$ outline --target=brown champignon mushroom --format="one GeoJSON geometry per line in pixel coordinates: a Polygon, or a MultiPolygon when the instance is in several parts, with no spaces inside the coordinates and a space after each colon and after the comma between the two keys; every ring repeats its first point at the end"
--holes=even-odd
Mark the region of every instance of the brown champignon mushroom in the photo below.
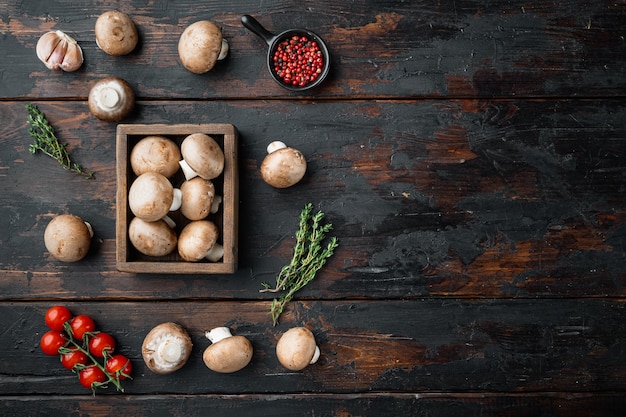
{"type": "Polygon", "coordinates": [[[84,258],[89,250],[93,231],[91,225],[79,217],[71,214],[63,214],[55,217],[50,221],[45,230],[44,235],[44,243],[46,248],[51,255],[59,261],[70,262],[75,262],[84,258]]]}
{"type": "Polygon", "coordinates": [[[147,172],[137,177],[132,183],[128,193],[128,203],[132,213],[136,216],[146,221],[155,221],[164,218],[169,211],[175,211],[180,207],[181,199],[181,195],[180,190],[174,188],[168,179],[159,173],[153,172],[147,172]]]}
{"type": "Polygon", "coordinates": [[[211,213],[217,213],[221,200],[221,196],[216,196],[214,184],[210,181],[199,177],[195,177],[190,180],[183,182],[180,188],[182,195],[182,203],[180,209],[181,213],[189,220],[201,220],[205,218],[211,213]]]}
{"type": "Polygon", "coordinates": [[[304,369],[307,365],[315,363],[318,359],[320,354],[319,348],[316,344],[314,336],[310,330],[304,327],[295,327],[284,333],[279,340],[276,347],[276,352],[279,362],[287,369],[296,371],[304,369]]]}
{"type": "Polygon", "coordinates": [[[142,356],[148,368],[153,372],[159,374],[169,374],[178,370],[186,363],[190,355],[192,348],[192,342],[190,337],[184,328],[176,323],[166,322],[155,327],[145,336],[142,346],[142,356]]]}
{"type": "Polygon", "coordinates": [[[116,122],[121,120],[131,112],[135,104],[135,98],[133,89],[125,80],[114,77],[109,77],[96,82],[90,90],[88,98],[88,105],[91,113],[100,120],[111,122],[116,122]]]}
{"type": "Polygon", "coordinates": [[[224,249],[222,245],[216,242],[219,235],[219,230],[215,224],[208,220],[197,220],[189,223],[185,226],[179,235],[178,242],[178,250],[179,254],[183,260],[191,262],[197,262],[203,259],[206,259],[212,262],[216,262],[223,257],[224,249]]]}
{"type": "Polygon", "coordinates": [[[208,368],[216,372],[223,373],[232,373],[241,370],[251,361],[253,353],[253,347],[249,340],[243,336],[233,336],[228,327],[217,327],[206,333],[206,337],[210,340],[212,344],[206,348],[203,354],[203,361],[208,368]]]}
{"type": "Polygon", "coordinates": [[[187,180],[199,176],[205,179],[213,179],[217,177],[223,172],[224,166],[224,152],[213,138],[205,134],[199,133],[195,133],[186,137],[181,144],[181,152],[183,160],[180,161],[180,165],[184,173],[187,180]]]}
{"type": "Polygon", "coordinates": [[[268,153],[262,162],[260,169],[262,179],[268,184],[276,188],[287,188],[299,182],[305,174],[307,166],[306,160],[302,153],[294,148],[288,147],[282,142],[278,141],[274,141],[268,145],[267,150],[268,153]]]}
{"type": "Polygon", "coordinates": [[[115,56],[126,55],[134,50],[138,42],[138,33],[135,24],[127,14],[114,10],[108,11],[100,15],[96,21],[95,28],[95,34],[97,46],[107,54],[115,56]]]}
{"type": "Polygon", "coordinates": [[[135,216],[130,222],[128,232],[129,239],[134,247],[140,252],[149,256],[164,256],[173,252],[177,246],[177,236],[174,230],[163,220],[159,220],[151,222],[147,222],[135,216]]]}
{"type": "Polygon", "coordinates": [[[181,158],[181,154],[179,148],[174,141],[162,136],[154,136],[145,137],[138,141],[133,148],[130,154],[130,162],[132,170],[136,175],[140,175],[146,172],[157,172],[168,178],[172,177],[179,170],[179,162],[181,158]]]}
{"type": "Polygon", "coordinates": [[[183,66],[192,73],[201,74],[210,71],[218,60],[222,60],[227,56],[229,48],[228,42],[223,38],[221,28],[211,21],[204,20],[193,23],[184,30],[179,39],[178,48],[179,57],[183,66]]]}

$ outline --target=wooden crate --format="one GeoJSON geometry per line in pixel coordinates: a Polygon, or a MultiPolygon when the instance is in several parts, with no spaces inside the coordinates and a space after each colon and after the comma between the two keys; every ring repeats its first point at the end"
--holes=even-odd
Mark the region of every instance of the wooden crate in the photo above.
{"type": "MultiPolygon", "coordinates": [[[[116,266],[119,271],[125,272],[158,274],[162,273],[177,274],[229,274],[237,271],[238,249],[237,243],[238,231],[238,208],[237,129],[231,124],[121,124],[117,126],[116,151],[117,192],[116,223],[116,266]],[[159,135],[169,138],[180,146],[184,138],[192,133],[204,133],[214,138],[224,151],[225,161],[223,174],[213,180],[217,193],[223,195],[223,202],[218,212],[206,218],[213,221],[221,231],[219,241],[224,247],[224,255],[221,261],[213,263],[208,261],[188,262],[181,259],[176,250],[172,254],[161,257],[153,257],[142,254],[133,247],[128,238],[128,227],[133,215],[129,208],[127,199],[130,186],[136,177],[130,166],[129,158],[132,148],[140,139],[150,135],[159,135]]],[[[173,212],[169,215],[176,223],[177,234],[189,221],[178,212],[173,212]]],[[[171,180],[174,186],[178,187],[185,179],[180,169],[171,180]]]]}

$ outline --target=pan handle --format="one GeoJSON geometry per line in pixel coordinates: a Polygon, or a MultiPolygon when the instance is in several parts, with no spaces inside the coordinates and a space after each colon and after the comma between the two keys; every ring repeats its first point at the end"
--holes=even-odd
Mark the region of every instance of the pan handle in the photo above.
{"type": "Polygon", "coordinates": [[[241,18],[241,24],[248,29],[264,40],[270,47],[277,36],[275,35],[264,28],[256,19],[251,16],[247,15],[243,15],[241,18]]]}

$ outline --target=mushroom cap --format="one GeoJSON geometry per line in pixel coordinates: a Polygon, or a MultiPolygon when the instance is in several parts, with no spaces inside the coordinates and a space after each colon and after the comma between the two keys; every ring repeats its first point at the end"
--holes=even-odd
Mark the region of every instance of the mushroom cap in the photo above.
{"type": "Polygon", "coordinates": [[[180,209],[182,214],[189,220],[200,220],[205,218],[210,213],[215,195],[215,189],[214,185],[210,180],[206,180],[200,177],[196,177],[186,181],[179,187],[182,193],[182,203],[180,209]]]}
{"type": "Polygon", "coordinates": [[[300,151],[290,147],[284,147],[267,154],[261,164],[260,171],[262,179],[268,184],[276,188],[287,188],[297,183],[304,177],[307,166],[306,159],[300,151]]]}
{"type": "Polygon", "coordinates": [[[203,354],[203,361],[208,368],[216,372],[225,373],[230,373],[238,371],[244,368],[251,361],[253,353],[253,348],[251,343],[245,336],[229,336],[207,347],[203,354]]]}
{"type": "Polygon", "coordinates": [[[179,254],[184,261],[195,262],[202,260],[213,247],[216,243],[219,235],[219,229],[212,221],[206,220],[197,220],[189,223],[185,226],[179,235],[178,242],[178,250],[179,254]]]}
{"type": "Polygon", "coordinates": [[[217,61],[222,49],[222,32],[220,27],[211,21],[203,20],[191,24],[184,30],[179,39],[178,46],[178,51],[179,57],[183,66],[192,73],[199,74],[205,73],[211,70],[217,61]]]}
{"type": "Polygon", "coordinates": [[[63,214],[57,216],[50,221],[45,230],[44,235],[44,243],[46,248],[52,256],[58,260],[66,262],[75,262],[80,260],[85,257],[89,250],[91,241],[92,233],[90,226],[79,217],[71,214],[63,214]]]}
{"type": "Polygon", "coordinates": [[[176,323],[166,322],[156,326],[146,335],[142,344],[142,354],[144,361],[149,369],[153,372],[159,374],[169,374],[181,368],[187,361],[190,355],[192,348],[192,342],[190,337],[184,328],[176,323]]]}
{"type": "Polygon", "coordinates": [[[128,193],[128,204],[133,214],[137,217],[149,222],[161,219],[170,211],[174,197],[174,190],[172,185],[168,179],[161,174],[154,172],[146,172],[137,177],[132,183],[128,193]]]}
{"type": "Polygon", "coordinates": [[[89,93],[88,100],[89,111],[96,117],[101,120],[111,122],[116,122],[121,120],[131,112],[135,104],[135,99],[134,92],[129,83],[122,79],[114,77],[109,77],[96,82],[92,87],[89,93]]]}
{"type": "Polygon", "coordinates": [[[138,141],[133,148],[130,155],[130,162],[132,170],[137,176],[150,171],[159,173],[166,177],[171,177],[178,171],[181,154],[179,148],[174,141],[162,136],[147,136],[138,141]]]}
{"type": "Polygon", "coordinates": [[[316,344],[314,336],[311,331],[303,327],[296,327],[290,329],[282,335],[277,344],[276,349],[277,358],[282,365],[287,369],[296,371],[303,369],[311,363],[316,351],[316,344]]]}
{"type": "Polygon", "coordinates": [[[114,56],[125,55],[134,50],[138,42],[138,33],[135,24],[127,14],[115,10],[108,11],[100,15],[96,21],[95,28],[95,36],[98,47],[108,54],[114,56]]]}
{"type": "Polygon", "coordinates": [[[215,140],[211,137],[205,134],[199,133],[195,133],[186,137],[181,144],[181,153],[183,158],[190,167],[201,177],[205,179],[213,179],[219,176],[222,172],[224,168],[224,155],[223,151],[215,140]]]}
{"type": "Polygon", "coordinates": [[[177,236],[174,230],[163,220],[159,220],[152,222],[147,222],[135,216],[129,224],[128,235],[131,242],[136,249],[142,253],[149,256],[164,256],[172,253],[177,246],[177,236]]]}

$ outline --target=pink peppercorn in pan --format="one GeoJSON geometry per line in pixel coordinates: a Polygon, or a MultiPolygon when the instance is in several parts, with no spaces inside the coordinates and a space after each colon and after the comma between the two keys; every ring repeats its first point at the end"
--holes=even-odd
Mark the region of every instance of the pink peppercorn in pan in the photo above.
{"type": "Polygon", "coordinates": [[[268,69],[273,79],[281,86],[292,91],[303,91],[308,90],[321,84],[328,74],[330,67],[330,55],[327,47],[322,39],[314,33],[305,29],[292,29],[275,35],[265,29],[260,23],[246,14],[241,19],[243,25],[264,40],[269,46],[267,60],[268,69]]]}

